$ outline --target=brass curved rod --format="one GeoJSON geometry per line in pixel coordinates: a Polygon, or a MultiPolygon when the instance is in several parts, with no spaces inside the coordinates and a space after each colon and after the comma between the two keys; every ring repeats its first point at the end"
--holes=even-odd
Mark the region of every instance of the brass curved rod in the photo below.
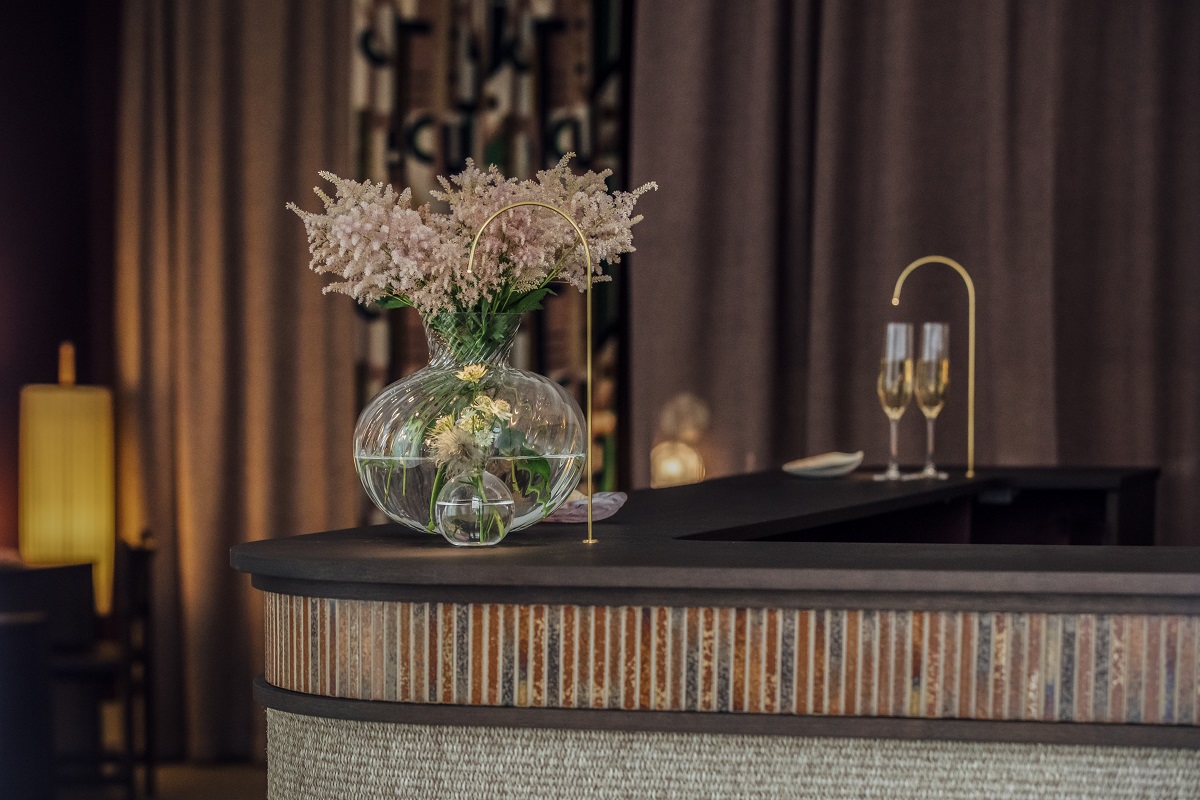
{"type": "Polygon", "coordinates": [[[583,246],[587,263],[585,347],[586,353],[586,388],[585,392],[586,418],[586,436],[585,443],[587,502],[587,537],[583,543],[592,544],[596,542],[593,533],[593,473],[592,412],[593,367],[592,358],[593,324],[592,315],[592,278],[594,266],[586,238],[577,224],[568,214],[558,207],[538,201],[520,201],[502,207],[489,216],[477,231],[470,247],[467,272],[472,273],[476,248],[483,233],[492,222],[503,213],[521,206],[532,206],[544,208],[557,213],[569,223],[583,246]]]}
{"type": "Polygon", "coordinates": [[[962,265],[950,258],[934,255],[918,259],[909,264],[902,272],[896,282],[892,299],[892,306],[899,306],[902,287],[909,274],[922,265],[930,263],[941,263],[954,269],[962,278],[966,284],[968,297],[968,331],[969,345],[968,368],[968,387],[967,478],[974,477],[975,411],[975,365],[976,343],[976,298],[974,284],[969,274],[962,265]]]}

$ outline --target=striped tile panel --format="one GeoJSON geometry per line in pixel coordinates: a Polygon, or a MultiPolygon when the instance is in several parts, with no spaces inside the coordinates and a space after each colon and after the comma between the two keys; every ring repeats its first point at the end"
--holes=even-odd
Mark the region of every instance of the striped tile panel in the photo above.
{"type": "Polygon", "coordinates": [[[446,704],[870,716],[1200,725],[1200,617],[1178,616],[545,605],[407,603],[327,599],[266,594],[266,678],[271,684],[295,691],[353,699],[446,704]]]}

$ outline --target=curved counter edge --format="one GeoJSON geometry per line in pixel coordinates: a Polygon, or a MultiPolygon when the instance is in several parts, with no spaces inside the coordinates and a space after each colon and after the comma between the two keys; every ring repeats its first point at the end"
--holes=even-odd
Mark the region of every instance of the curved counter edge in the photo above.
{"type": "Polygon", "coordinates": [[[928,589],[907,591],[857,590],[810,590],[619,588],[589,588],[522,586],[428,585],[365,583],[288,578],[256,573],[252,575],[252,586],[262,591],[302,597],[397,602],[548,603],[689,606],[849,608],[882,610],[903,609],[925,611],[993,611],[1100,614],[1107,613],[1200,615],[1200,594],[1180,595],[1144,594],[1085,594],[1021,591],[937,592],[928,589]]]}

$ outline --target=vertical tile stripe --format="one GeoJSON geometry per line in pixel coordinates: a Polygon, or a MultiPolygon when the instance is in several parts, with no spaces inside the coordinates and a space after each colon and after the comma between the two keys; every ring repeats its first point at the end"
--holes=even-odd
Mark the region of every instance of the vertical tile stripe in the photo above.
{"type": "Polygon", "coordinates": [[[923,705],[920,716],[935,717],[939,716],[940,696],[944,681],[942,665],[943,637],[943,615],[938,612],[928,612],[926,616],[926,655],[923,670],[923,705]]]}
{"type": "Polygon", "coordinates": [[[892,687],[893,643],[894,611],[879,611],[879,621],[877,653],[876,706],[876,713],[880,716],[890,716],[892,705],[892,687]]]}
{"type": "Polygon", "coordinates": [[[698,642],[700,646],[700,695],[697,699],[697,709],[701,711],[716,711],[715,679],[716,665],[716,609],[710,608],[703,608],[700,613],[700,638],[698,642]]]}
{"type": "Polygon", "coordinates": [[[634,607],[624,607],[624,623],[623,646],[624,659],[623,702],[622,707],[627,710],[637,709],[638,703],[638,629],[639,619],[638,610],[634,607]]]}
{"type": "Polygon", "coordinates": [[[531,608],[526,605],[516,606],[516,620],[517,632],[515,644],[516,681],[515,700],[516,705],[523,707],[529,706],[531,701],[530,689],[531,623],[531,608]]]}
{"type": "Polygon", "coordinates": [[[484,631],[487,607],[481,604],[472,604],[469,608],[470,643],[469,648],[469,679],[470,703],[474,705],[481,705],[485,703],[484,688],[484,665],[486,654],[484,631]]]}
{"type": "Polygon", "coordinates": [[[563,611],[562,642],[562,690],[560,702],[563,707],[571,708],[576,707],[576,691],[575,693],[577,655],[578,609],[574,606],[564,606],[563,611]]]}
{"type": "Polygon", "coordinates": [[[623,651],[620,633],[622,622],[617,608],[610,608],[607,613],[608,619],[608,631],[605,637],[605,649],[608,653],[607,673],[605,677],[605,684],[608,688],[608,708],[613,709],[622,708],[622,675],[624,671],[624,663],[619,659],[623,651]]]}
{"type": "Polygon", "coordinates": [[[510,604],[504,604],[501,609],[501,629],[500,636],[501,656],[499,682],[500,705],[510,706],[515,705],[515,691],[517,646],[516,625],[516,607],[510,604]]]}
{"type": "Polygon", "coordinates": [[[731,710],[735,712],[741,712],[746,710],[747,695],[746,664],[748,655],[747,648],[747,609],[733,609],[733,639],[731,656],[732,660],[732,682],[729,689],[731,706],[731,710]]]}
{"type": "Polygon", "coordinates": [[[764,666],[763,689],[764,696],[762,710],[766,713],[778,713],[780,685],[779,681],[780,669],[780,652],[781,637],[780,622],[781,612],[777,609],[769,609],[764,612],[765,620],[763,635],[765,646],[763,662],[764,666]]]}
{"type": "Polygon", "coordinates": [[[700,672],[704,639],[701,632],[700,619],[701,611],[696,608],[686,608],[686,621],[685,640],[687,644],[686,659],[685,692],[684,710],[697,711],[700,707],[700,693],[701,681],[700,672]]]}
{"type": "Polygon", "coordinates": [[[859,655],[858,648],[859,625],[863,614],[857,610],[848,610],[842,613],[842,617],[845,621],[845,629],[842,633],[841,646],[842,679],[841,702],[842,715],[858,716],[858,689],[859,685],[858,666],[859,655]]]}
{"type": "Polygon", "coordinates": [[[1010,659],[1006,679],[1007,704],[1003,718],[1013,720],[1021,719],[1022,713],[1024,681],[1027,648],[1028,626],[1027,615],[1017,614],[1011,616],[1009,641],[1010,659]]]}
{"type": "Polygon", "coordinates": [[[826,687],[828,637],[827,631],[828,625],[828,611],[821,610],[813,613],[812,689],[811,714],[827,714],[826,687]]]}
{"type": "Polygon", "coordinates": [[[1092,617],[1094,636],[1093,662],[1094,667],[1091,674],[1092,686],[1092,721],[1101,722],[1107,720],[1109,704],[1110,656],[1110,623],[1107,615],[1096,615],[1092,617]]]}
{"type": "Polygon", "coordinates": [[[811,714],[813,690],[813,632],[814,612],[806,610],[796,611],[797,625],[795,637],[795,645],[796,661],[794,673],[795,714],[811,714]]]}
{"type": "Polygon", "coordinates": [[[1200,717],[1197,713],[1196,697],[1200,687],[1196,672],[1197,656],[1197,632],[1198,622],[1196,618],[1182,618],[1179,625],[1180,633],[1176,683],[1178,687],[1178,700],[1175,720],[1178,724],[1193,725],[1200,724],[1200,717]]]}
{"type": "Polygon", "coordinates": [[[1111,655],[1110,660],[1109,709],[1106,721],[1119,723],[1125,721],[1125,688],[1127,680],[1126,670],[1127,666],[1126,618],[1115,615],[1110,618],[1110,639],[1111,655]]]}
{"type": "Polygon", "coordinates": [[[397,699],[401,702],[413,702],[412,685],[412,603],[397,603],[397,645],[399,649],[397,663],[397,699]]]}
{"type": "Polygon", "coordinates": [[[1147,621],[1143,714],[1143,723],[1161,724],[1163,715],[1162,680],[1164,637],[1163,624],[1165,620],[1161,617],[1148,617],[1147,621]]]}
{"type": "Polygon", "coordinates": [[[993,614],[992,659],[990,687],[991,695],[991,719],[1003,719],[1006,714],[1007,705],[1006,688],[1006,676],[1010,654],[1010,640],[1009,615],[1005,614],[993,614]]]}
{"type": "Polygon", "coordinates": [[[761,713],[764,705],[763,690],[764,667],[763,662],[765,648],[762,609],[746,609],[745,643],[746,655],[746,710],[751,713],[761,713]]]}
{"type": "Polygon", "coordinates": [[[860,630],[858,696],[857,713],[862,716],[875,716],[877,712],[876,696],[875,692],[876,684],[877,643],[876,639],[878,612],[874,610],[866,610],[861,613],[860,630]]]}
{"type": "Polygon", "coordinates": [[[1178,665],[1179,642],[1178,629],[1180,617],[1172,616],[1164,620],[1163,667],[1163,723],[1174,724],[1176,720],[1177,694],[1177,685],[1176,680],[1178,665]]]}
{"type": "Polygon", "coordinates": [[[844,655],[846,611],[834,610],[828,613],[827,621],[828,627],[828,660],[826,677],[827,713],[831,715],[843,716],[844,655]]]}
{"type": "Polygon", "coordinates": [[[454,622],[452,649],[453,658],[452,687],[451,699],[443,701],[461,704],[470,704],[475,702],[471,697],[472,645],[471,616],[471,605],[461,604],[454,606],[454,612],[451,616],[454,622]]]}
{"type": "Polygon", "coordinates": [[[993,615],[989,612],[984,612],[977,615],[975,661],[974,667],[975,701],[973,719],[991,719],[991,701],[992,693],[991,686],[993,615]]]}
{"type": "Polygon", "coordinates": [[[1094,720],[1092,705],[1094,695],[1092,684],[1095,672],[1094,655],[1094,615],[1079,615],[1076,622],[1075,705],[1073,719],[1078,722],[1090,722],[1094,720]]]}
{"type": "Polygon", "coordinates": [[[1062,643],[1062,619],[1057,615],[1046,615],[1044,632],[1045,642],[1043,652],[1043,693],[1040,720],[1054,720],[1056,713],[1062,643]]]}
{"type": "Polygon", "coordinates": [[[954,717],[957,711],[959,671],[959,643],[961,636],[961,615],[948,614],[943,616],[942,628],[943,626],[941,663],[942,693],[936,716],[943,717],[954,717]]]}
{"type": "Polygon", "coordinates": [[[911,614],[907,612],[895,612],[892,629],[892,699],[891,716],[903,717],[908,715],[909,688],[911,684],[911,657],[912,623],[911,614]]]}
{"type": "Polygon", "coordinates": [[[664,607],[654,608],[653,655],[653,709],[658,710],[668,710],[668,681],[669,663],[668,659],[669,637],[669,609],[664,607]]]}
{"type": "Polygon", "coordinates": [[[592,640],[592,667],[593,681],[592,700],[591,705],[596,708],[604,708],[607,704],[608,681],[607,634],[607,609],[603,607],[595,607],[593,611],[592,640]]]}
{"type": "Polygon", "coordinates": [[[733,635],[733,609],[720,608],[716,610],[717,626],[714,637],[715,645],[715,662],[714,711],[731,712],[732,670],[733,649],[732,645],[733,635]]]}
{"type": "Polygon", "coordinates": [[[653,620],[653,607],[639,607],[640,621],[639,660],[640,667],[638,678],[639,685],[638,708],[642,710],[649,710],[652,706],[651,692],[653,683],[653,661],[654,657],[653,634],[654,629],[653,620]]]}
{"type": "Polygon", "coordinates": [[[911,613],[911,632],[908,645],[910,654],[908,663],[911,671],[907,686],[907,707],[905,716],[918,717],[922,715],[922,695],[925,676],[923,672],[926,641],[926,624],[927,612],[915,611],[911,613]]]}
{"type": "Polygon", "coordinates": [[[1126,627],[1127,678],[1126,701],[1126,721],[1137,723],[1144,722],[1144,697],[1146,656],[1146,618],[1141,615],[1133,615],[1126,627]]]}
{"type": "MultiPolygon", "coordinates": [[[[669,609],[670,618],[669,629],[670,633],[669,652],[669,676],[668,680],[669,706],[670,710],[683,710],[686,692],[687,646],[686,641],[687,625],[685,619],[686,609],[677,607],[669,609]]],[[[613,669],[615,675],[620,665],[614,662],[613,669]]]]}
{"type": "Polygon", "coordinates": [[[562,701],[562,640],[561,633],[564,608],[560,606],[549,606],[547,610],[546,677],[547,684],[546,691],[546,706],[557,707],[565,705],[562,701]]]}
{"type": "Polygon", "coordinates": [[[959,697],[957,718],[968,719],[973,718],[974,678],[975,650],[976,646],[975,635],[977,628],[976,614],[972,611],[958,615],[957,627],[960,637],[959,645],[958,682],[957,692],[959,697]]]}
{"type": "Polygon", "coordinates": [[[1059,670],[1057,684],[1058,699],[1056,716],[1050,718],[1065,721],[1074,721],[1074,694],[1076,674],[1076,618],[1070,614],[1060,617],[1060,633],[1061,641],[1059,657],[1059,670]]]}
{"type": "Polygon", "coordinates": [[[537,605],[532,608],[531,627],[531,655],[532,659],[531,678],[531,704],[536,707],[542,707],[546,706],[547,682],[546,664],[547,632],[547,607],[543,605],[537,605]]]}

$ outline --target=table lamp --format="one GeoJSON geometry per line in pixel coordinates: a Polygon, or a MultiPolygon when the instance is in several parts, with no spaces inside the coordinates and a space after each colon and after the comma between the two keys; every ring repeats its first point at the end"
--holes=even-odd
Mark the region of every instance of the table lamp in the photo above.
{"type": "Polygon", "coordinates": [[[59,384],[25,385],[20,394],[19,480],[19,548],[22,558],[30,563],[92,562],[96,610],[106,614],[111,604],[115,539],[115,476],[113,406],[109,388],[76,385],[74,347],[68,341],[59,347],[59,384]]]}

